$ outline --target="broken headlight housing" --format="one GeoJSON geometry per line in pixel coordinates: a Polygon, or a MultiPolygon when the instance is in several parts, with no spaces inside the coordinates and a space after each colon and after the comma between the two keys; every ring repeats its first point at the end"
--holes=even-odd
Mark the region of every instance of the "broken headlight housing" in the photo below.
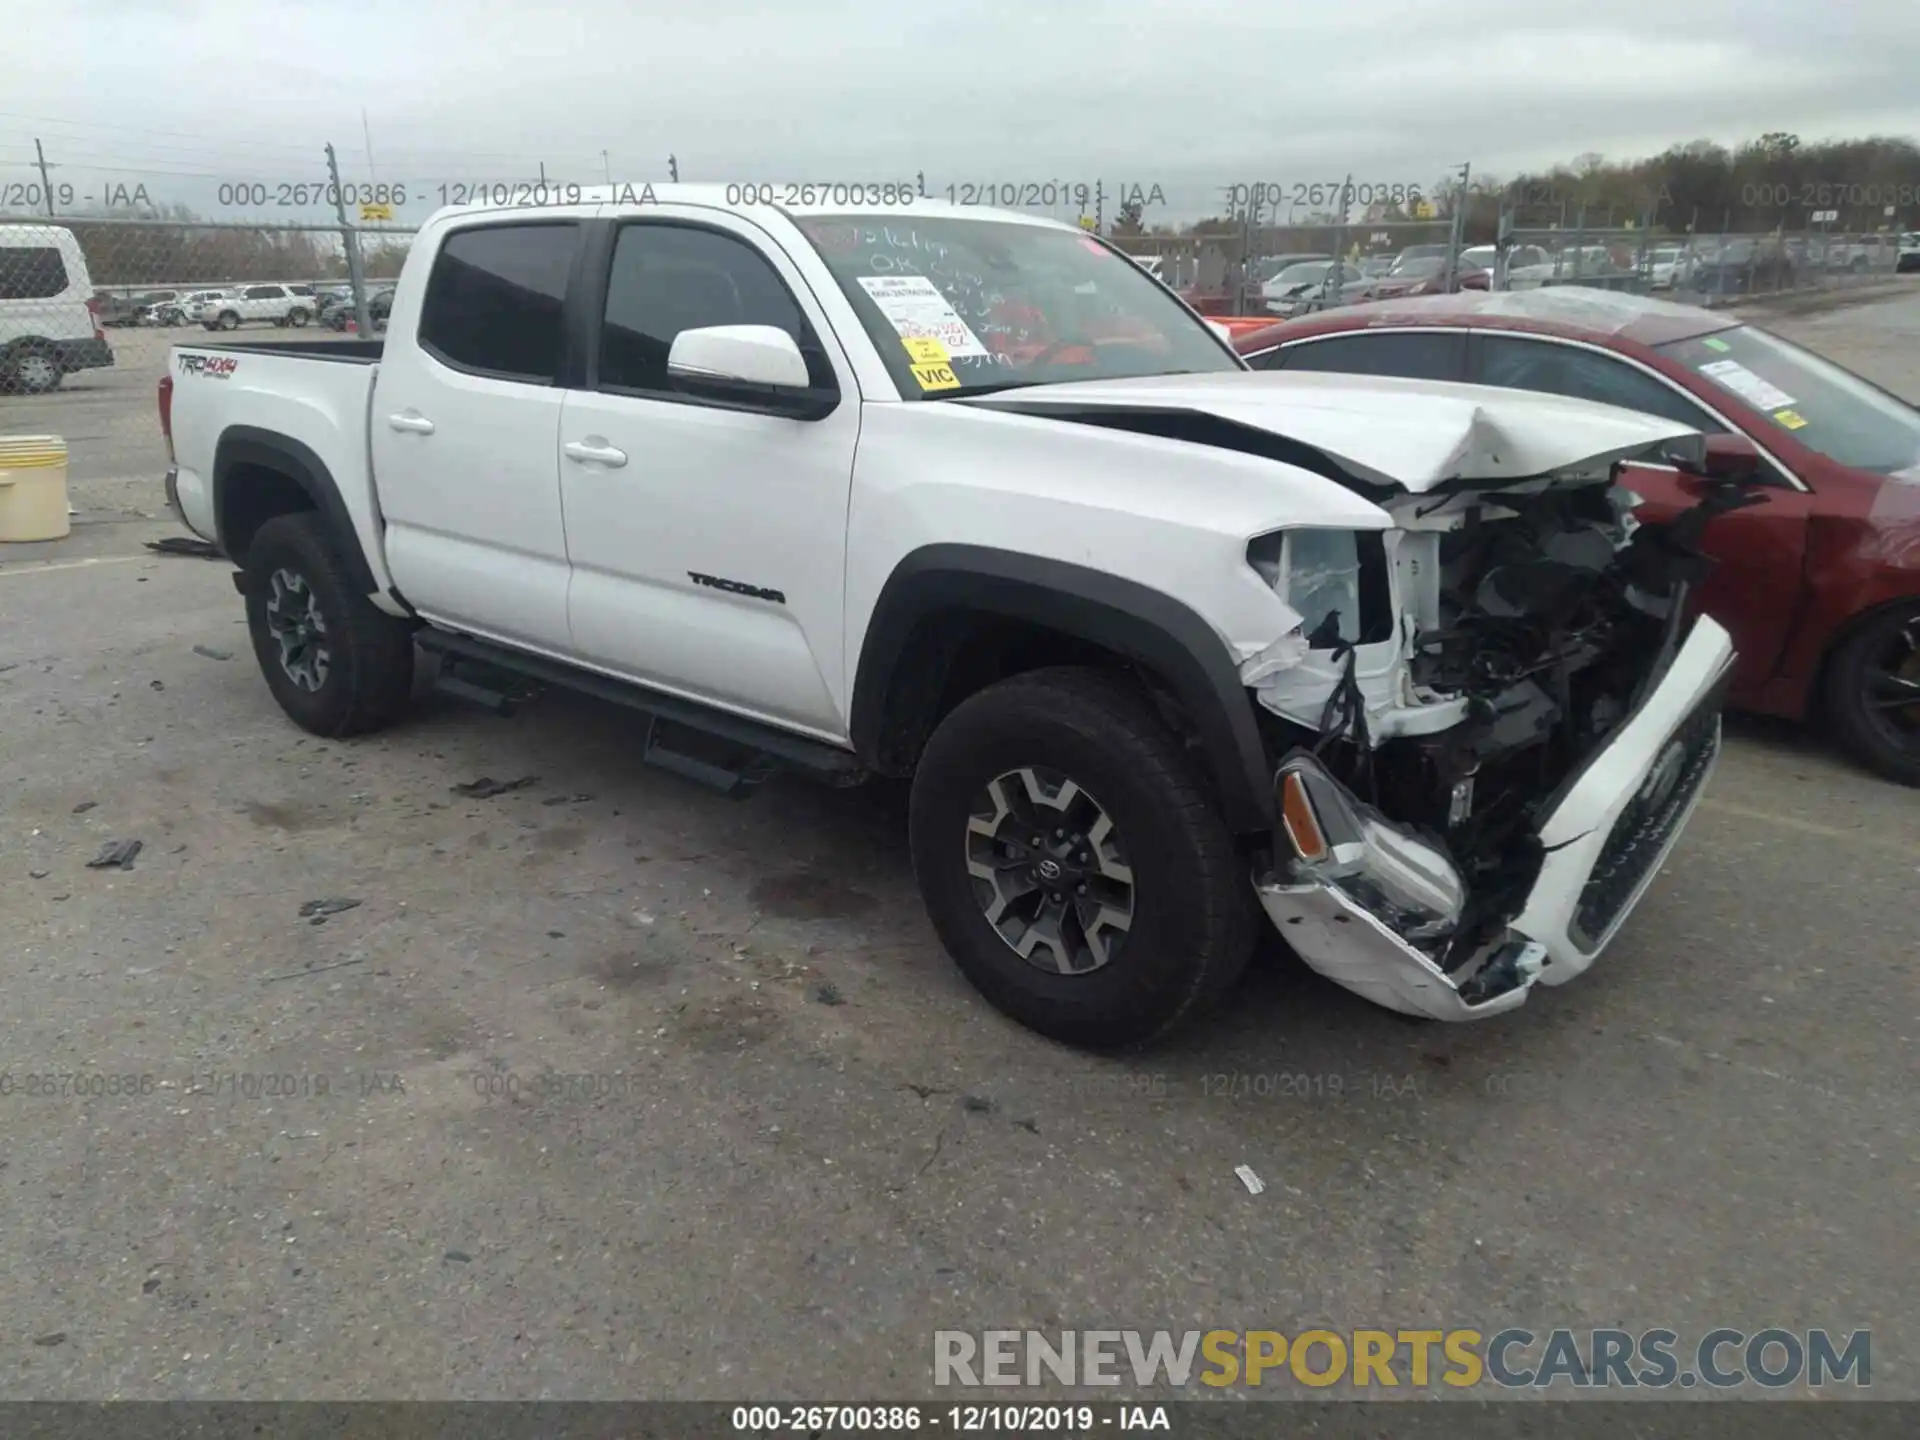
{"type": "Polygon", "coordinates": [[[1435,941],[1448,937],[1461,920],[1467,896],[1465,883],[1443,848],[1390,821],[1350,793],[1309,751],[1297,750],[1282,760],[1275,777],[1280,836],[1290,850],[1295,883],[1318,882],[1335,887],[1410,942],[1435,941]]]}

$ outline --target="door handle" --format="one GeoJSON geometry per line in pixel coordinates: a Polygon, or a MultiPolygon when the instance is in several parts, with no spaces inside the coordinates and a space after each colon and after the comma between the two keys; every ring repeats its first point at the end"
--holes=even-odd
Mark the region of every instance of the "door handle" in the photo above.
{"type": "Polygon", "coordinates": [[[408,412],[389,415],[388,423],[391,429],[399,432],[416,433],[425,435],[434,433],[435,427],[433,422],[415,413],[408,412]]]}
{"type": "Polygon", "coordinates": [[[609,445],[586,442],[569,442],[563,445],[563,453],[569,458],[582,463],[598,463],[613,469],[626,465],[628,458],[626,452],[609,445]]]}

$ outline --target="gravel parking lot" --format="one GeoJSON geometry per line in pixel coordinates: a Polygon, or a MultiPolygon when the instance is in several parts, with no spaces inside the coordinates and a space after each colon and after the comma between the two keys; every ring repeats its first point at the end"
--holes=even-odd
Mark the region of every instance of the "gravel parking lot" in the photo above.
{"type": "MultiPolygon", "coordinates": [[[[0,553],[0,967],[11,1002],[0,1013],[0,1171],[13,1219],[0,1233],[0,1359],[8,1398],[787,1398],[926,1396],[935,1328],[1668,1327],[1692,1337],[1717,1326],[1873,1328],[1876,1393],[1916,1397],[1913,1340],[1920,1317],[1913,900],[1920,887],[1920,806],[1791,729],[1741,722],[1696,821],[1638,914],[1592,974],[1483,1026],[1411,1025],[1269,953],[1227,1015],[1134,1062],[1099,1061],[1040,1041],[986,1008],[937,948],[912,885],[898,790],[830,792],[782,782],[739,804],[643,767],[630,714],[559,696],[504,721],[430,696],[398,731],[347,745],[308,739],[282,718],[257,674],[226,566],[142,549],[165,533],[153,397],[165,336],[112,331],[124,362],[45,398],[0,400],[0,428],[68,435],[80,521],[70,541],[0,553]],[[113,839],[143,842],[130,871],[85,867],[113,839]],[[529,783],[483,800],[454,792],[479,777],[529,783]],[[1233,1171],[1245,1163],[1267,1182],[1251,1196],[1233,1171]]],[[[1920,295],[1904,294],[1778,326],[1893,389],[1920,398],[1920,295]]]]}

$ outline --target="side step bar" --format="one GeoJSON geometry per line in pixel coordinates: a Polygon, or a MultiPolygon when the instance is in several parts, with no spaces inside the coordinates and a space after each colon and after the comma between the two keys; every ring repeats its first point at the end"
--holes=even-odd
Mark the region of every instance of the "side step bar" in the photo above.
{"type": "Polygon", "coordinates": [[[544,684],[583,693],[645,714],[649,720],[643,748],[643,761],[729,795],[744,796],[782,769],[799,771],[838,787],[859,784],[869,775],[853,753],[642,686],[468,636],[425,627],[415,634],[416,643],[440,660],[439,689],[503,715],[511,714],[544,684]]]}

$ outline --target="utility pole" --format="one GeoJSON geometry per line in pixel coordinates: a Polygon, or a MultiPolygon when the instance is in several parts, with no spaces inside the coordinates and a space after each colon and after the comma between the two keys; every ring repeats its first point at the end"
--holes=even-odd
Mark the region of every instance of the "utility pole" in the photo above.
{"type": "Polygon", "coordinates": [[[324,147],[336,205],[336,213],[340,224],[355,310],[357,332],[361,338],[372,338],[372,326],[357,230],[349,224],[334,147],[329,143],[324,147]]]}
{"type": "Polygon", "coordinates": [[[363,134],[369,172],[369,181],[378,179],[374,168],[373,152],[371,148],[370,129],[366,110],[363,105],[362,109],[363,127],[363,134]]]}
{"type": "Polygon", "coordinates": [[[678,183],[678,177],[677,158],[670,154],[668,158],[669,162],[670,180],[675,183],[678,183]]]}
{"type": "Polygon", "coordinates": [[[601,152],[603,160],[603,168],[607,183],[611,185],[611,177],[610,162],[608,151],[603,148],[601,152]]]}
{"type": "Polygon", "coordinates": [[[1456,276],[1458,255],[1462,246],[1464,231],[1468,183],[1470,176],[1470,163],[1464,163],[1460,169],[1460,178],[1455,189],[1442,293],[1452,293],[1456,276]]]}
{"type": "Polygon", "coordinates": [[[40,140],[36,136],[35,143],[38,168],[42,177],[44,198],[47,215],[51,218],[55,215],[53,194],[49,174],[50,168],[46,160],[40,140]]]}
{"type": "Polygon", "coordinates": [[[547,184],[544,167],[544,161],[539,162],[539,185],[543,193],[547,184]]]}

